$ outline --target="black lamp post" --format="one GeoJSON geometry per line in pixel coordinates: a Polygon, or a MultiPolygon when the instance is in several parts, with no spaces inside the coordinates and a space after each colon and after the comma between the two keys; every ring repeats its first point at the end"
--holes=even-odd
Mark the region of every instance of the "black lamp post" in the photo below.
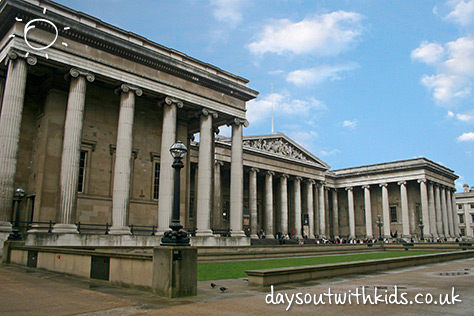
{"type": "Polygon", "coordinates": [[[12,233],[9,235],[8,240],[14,241],[18,241],[22,240],[22,237],[19,232],[19,223],[20,205],[21,201],[25,195],[25,190],[20,187],[15,190],[15,191],[14,195],[17,201],[17,210],[16,212],[14,226],[12,230],[12,233]]]}
{"type": "Polygon", "coordinates": [[[165,232],[161,240],[161,246],[190,246],[189,242],[189,238],[186,231],[180,231],[183,227],[180,222],[180,212],[179,208],[180,200],[180,171],[184,166],[182,160],[185,156],[187,152],[186,146],[180,141],[179,141],[174,144],[170,147],[170,152],[174,159],[172,166],[175,170],[174,171],[174,195],[172,215],[172,221],[170,225],[171,231],[165,232]]]}
{"type": "Polygon", "coordinates": [[[383,221],[381,221],[381,215],[377,215],[378,219],[376,222],[377,225],[379,229],[379,240],[381,241],[383,240],[382,235],[382,234],[381,230],[383,225],[383,221]]]}
{"type": "Polygon", "coordinates": [[[420,217],[419,223],[420,221],[419,225],[421,233],[421,238],[420,238],[423,242],[424,238],[423,232],[424,226],[423,221],[420,217]]]}

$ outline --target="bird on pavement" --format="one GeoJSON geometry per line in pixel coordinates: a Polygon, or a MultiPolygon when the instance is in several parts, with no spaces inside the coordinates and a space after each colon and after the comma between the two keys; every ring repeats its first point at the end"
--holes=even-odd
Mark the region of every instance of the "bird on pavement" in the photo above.
{"type": "Polygon", "coordinates": [[[220,287],[220,289],[222,293],[226,292],[227,288],[225,287],[220,287]]]}
{"type": "Polygon", "coordinates": [[[210,284],[212,288],[215,288],[216,286],[216,284],[212,283],[210,284]]]}

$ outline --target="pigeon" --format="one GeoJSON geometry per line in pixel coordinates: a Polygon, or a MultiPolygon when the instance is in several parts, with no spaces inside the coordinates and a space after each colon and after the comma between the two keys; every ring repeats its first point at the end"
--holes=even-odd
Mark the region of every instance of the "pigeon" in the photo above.
{"type": "Polygon", "coordinates": [[[220,287],[221,292],[223,293],[228,289],[226,287],[220,287]]]}
{"type": "Polygon", "coordinates": [[[212,283],[210,284],[212,288],[215,288],[216,286],[216,284],[212,283]]]}

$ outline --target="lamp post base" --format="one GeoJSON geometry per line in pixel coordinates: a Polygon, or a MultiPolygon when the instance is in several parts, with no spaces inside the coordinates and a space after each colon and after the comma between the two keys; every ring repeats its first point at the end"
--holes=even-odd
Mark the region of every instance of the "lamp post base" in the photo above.
{"type": "Polygon", "coordinates": [[[161,240],[161,246],[190,246],[190,240],[188,236],[187,232],[183,231],[171,230],[173,231],[169,231],[165,232],[161,240]]]}

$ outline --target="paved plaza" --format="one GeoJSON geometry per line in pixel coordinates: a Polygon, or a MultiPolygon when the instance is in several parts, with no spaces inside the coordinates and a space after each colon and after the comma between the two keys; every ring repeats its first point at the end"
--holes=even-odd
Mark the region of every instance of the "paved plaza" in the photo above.
{"type": "Polygon", "coordinates": [[[334,297],[330,306],[326,295],[325,305],[296,305],[296,295],[290,310],[286,311],[288,303],[267,305],[264,301],[269,300],[270,288],[261,289],[249,287],[245,279],[225,280],[215,281],[217,288],[211,289],[210,281],[198,282],[198,296],[184,299],[167,299],[134,289],[127,289],[111,286],[105,282],[85,280],[48,272],[16,266],[0,265],[0,315],[169,315],[173,313],[188,315],[277,315],[281,314],[310,315],[320,314],[349,315],[369,315],[377,312],[383,315],[471,315],[474,304],[474,258],[382,273],[296,284],[275,287],[274,302],[278,296],[291,298],[293,294],[300,293],[302,300],[316,294],[328,293],[328,289],[333,293],[361,293],[364,287],[365,294],[374,296],[374,288],[378,287],[378,293],[386,295],[394,294],[394,286],[398,287],[398,302],[403,292],[407,300],[413,301],[417,294],[421,294],[418,299],[425,300],[431,293],[433,297],[433,304],[414,304],[401,305],[380,303],[376,305],[362,304],[362,297],[359,306],[353,296],[351,305],[334,305],[334,297]],[[453,287],[458,300],[463,302],[442,306],[434,303],[439,300],[439,294],[449,294],[450,300],[453,287]],[[228,290],[223,293],[218,289],[223,285],[228,290]]]}

